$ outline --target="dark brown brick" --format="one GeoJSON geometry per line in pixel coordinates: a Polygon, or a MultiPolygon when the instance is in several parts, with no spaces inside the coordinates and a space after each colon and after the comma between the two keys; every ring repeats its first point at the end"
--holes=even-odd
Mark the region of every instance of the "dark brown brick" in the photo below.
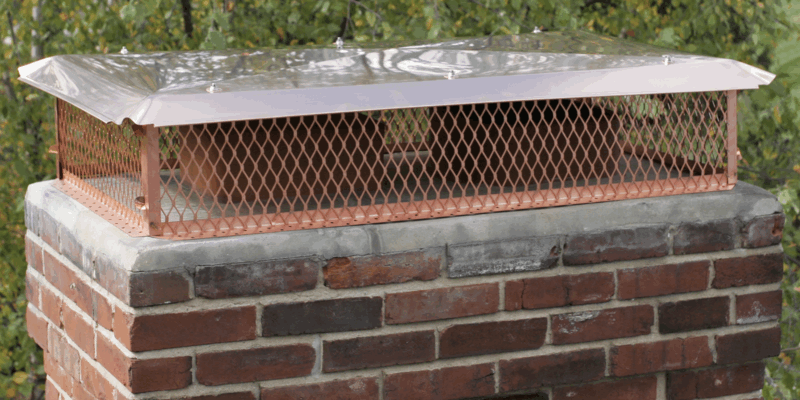
{"type": "Polygon", "coordinates": [[[261,392],[261,399],[267,400],[313,400],[320,399],[343,400],[379,400],[379,390],[376,378],[356,378],[348,380],[340,380],[307,385],[287,386],[271,388],[264,388],[261,392]]]}
{"type": "Polygon", "coordinates": [[[441,247],[427,250],[392,254],[351,257],[342,257],[329,260],[323,270],[325,285],[334,289],[341,289],[415,281],[426,281],[436,279],[440,274],[443,252],[441,247]]]}
{"type": "Polygon", "coordinates": [[[197,381],[204,385],[216,385],[288,378],[309,375],[313,367],[316,358],[314,349],[310,345],[299,344],[284,346],[197,354],[197,381]]]}
{"type": "Polygon", "coordinates": [[[68,304],[65,304],[62,311],[64,326],[64,330],[69,337],[73,340],[79,348],[93,358],[95,357],[95,331],[91,322],[85,319],[87,317],[68,304]]]}
{"type": "MultiPolygon", "coordinates": [[[[177,400],[257,400],[255,395],[251,392],[235,392],[233,393],[227,393],[215,395],[209,395],[177,398],[177,400]]],[[[269,399],[268,397],[263,399],[269,399]]]]}
{"type": "Polygon", "coordinates": [[[713,363],[713,357],[706,336],[701,336],[683,339],[679,338],[665,341],[618,346],[612,347],[610,351],[610,374],[614,376],[627,376],[679,369],[698,368],[709,366],[713,363]]]}
{"type": "Polygon", "coordinates": [[[772,283],[781,281],[783,272],[783,253],[772,253],[774,254],[759,255],[747,257],[716,260],[714,264],[716,273],[712,285],[715,288],[723,288],[772,283]]]}
{"type": "Polygon", "coordinates": [[[553,400],[657,400],[657,393],[658,381],[656,376],[649,376],[637,378],[612,381],[569,387],[556,388],[553,392],[553,400]]]}
{"type": "Polygon", "coordinates": [[[26,273],[25,279],[26,283],[26,298],[28,302],[38,308],[41,307],[39,299],[40,285],[38,280],[30,273],[26,273]]]}
{"type": "Polygon", "coordinates": [[[716,336],[717,356],[717,363],[722,365],[727,364],[739,364],[751,361],[758,361],[779,355],[781,351],[780,341],[781,335],[780,327],[774,327],[774,328],[756,331],[744,332],[721,336],[716,336]]]}
{"type": "Polygon", "coordinates": [[[735,246],[737,225],[733,219],[702,222],[685,222],[680,224],[675,234],[673,244],[674,254],[683,254],[704,253],[720,251],[733,249],[735,246]]]}
{"type": "Polygon", "coordinates": [[[549,277],[527,279],[520,281],[506,282],[506,310],[515,310],[518,304],[525,309],[535,309],[607,302],[613,297],[615,289],[613,273],[591,273],[579,275],[564,275],[549,277]]]}
{"type": "Polygon", "coordinates": [[[489,399],[493,400],[549,400],[548,394],[541,392],[534,392],[530,393],[520,394],[494,396],[489,399]]]}
{"type": "Polygon", "coordinates": [[[404,400],[408,399],[423,400],[447,400],[460,399],[491,395],[495,393],[494,386],[494,373],[492,364],[479,365],[391,374],[386,377],[384,383],[384,400],[404,400]]]}
{"type": "Polygon", "coordinates": [[[736,324],[749,324],[762,322],[776,320],[780,317],[782,309],[782,290],[780,290],[736,296],[736,324]]]}
{"type": "Polygon", "coordinates": [[[666,303],[659,306],[659,329],[660,333],[670,333],[715,328],[729,325],[729,304],[730,302],[728,297],[715,297],[713,298],[706,298],[666,303]]]}
{"type": "Polygon", "coordinates": [[[40,245],[36,243],[26,236],[25,239],[25,248],[26,260],[28,264],[35,270],[42,274],[43,271],[43,258],[42,249],[40,245]]]}
{"type": "Polygon", "coordinates": [[[667,400],[691,400],[701,398],[711,398],[752,392],[763,388],[764,382],[764,363],[752,363],[749,364],[711,369],[699,371],[673,372],[667,374],[667,400]]]}
{"type": "Polygon", "coordinates": [[[498,311],[499,291],[497,284],[479,284],[477,285],[445,288],[411,292],[387,294],[385,302],[386,324],[398,324],[456,318],[493,313],[498,311]]]}
{"type": "Polygon", "coordinates": [[[657,296],[706,290],[708,285],[710,261],[697,261],[685,263],[626,269],[617,271],[619,288],[618,293],[618,299],[628,299],[657,296]]]}
{"type": "Polygon", "coordinates": [[[198,266],[194,277],[195,285],[195,296],[214,299],[263,295],[313,290],[316,286],[318,277],[318,262],[308,258],[274,260],[244,264],[205,266],[198,266]]]}
{"type": "Polygon", "coordinates": [[[41,309],[45,316],[59,328],[63,326],[61,315],[63,304],[63,300],[56,293],[46,286],[41,286],[42,302],[42,307],[41,309]]]}
{"type": "Polygon", "coordinates": [[[379,328],[382,324],[382,299],[378,297],[362,297],[360,298],[326,300],[304,303],[276,304],[265,306],[262,315],[263,336],[277,336],[294,335],[314,333],[352,331],[379,328]]]}
{"type": "Polygon", "coordinates": [[[452,326],[444,330],[440,335],[440,358],[448,358],[523,350],[540,348],[543,344],[547,333],[547,318],[542,318],[511,321],[487,322],[452,326]]]}
{"type": "Polygon", "coordinates": [[[129,283],[130,287],[129,298],[129,305],[136,307],[140,307],[163,304],[182,302],[190,299],[189,286],[189,278],[183,271],[167,271],[165,272],[144,272],[134,273],[129,276],[129,283]]]}
{"type": "Polygon", "coordinates": [[[635,306],[557,315],[552,317],[552,342],[557,345],[636,336],[650,334],[654,319],[654,314],[652,306],[648,305],[635,306]]]}
{"type": "Polygon", "coordinates": [[[32,304],[28,304],[26,311],[26,320],[27,332],[42,349],[48,349],[47,341],[48,335],[48,322],[40,314],[33,311],[35,308],[32,304]]]}
{"type": "Polygon", "coordinates": [[[120,342],[130,350],[136,352],[216,343],[231,342],[256,339],[256,311],[254,306],[243,307],[182,313],[130,316],[117,310],[114,320],[114,333],[120,342]]]}
{"type": "Polygon", "coordinates": [[[366,337],[332,341],[325,341],[323,345],[323,372],[331,372],[417,363],[431,361],[435,358],[435,340],[433,331],[421,331],[380,336],[366,337]]]}
{"type": "Polygon", "coordinates": [[[764,216],[756,217],[746,223],[742,231],[742,247],[749,248],[765,247],[780,244],[782,239],[785,220],[785,215],[781,213],[764,216]]]}
{"type": "Polygon", "coordinates": [[[650,226],[609,230],[598,232],[574,234],[569,236],[565,245],[562,258],[565,265],[578,265],[658,257],[668,255],[667,232],[669,227],[665,225],[650,226]]]}
{"type": "Polygon", "coordinates": [[[582,351],[508,360],[501,360],[499,365],[500,371],[500,390],[505,392],[568,384],[587,382],[597,380],[603,377],[605,372],[605,353],[603,349],[591,349],[582,351]]]}

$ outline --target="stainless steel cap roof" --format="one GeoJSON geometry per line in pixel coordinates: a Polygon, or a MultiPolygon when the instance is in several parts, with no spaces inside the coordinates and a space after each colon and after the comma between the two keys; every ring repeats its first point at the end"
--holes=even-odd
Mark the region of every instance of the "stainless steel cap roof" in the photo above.
{"type": "Polygon", "coordinates": [[[773,74],[733,60],[685,54],[624,40],[575,31],[419,42],[398,42],[355,44],[347,43],[339,50],[336,45],[285,49],[239,50],[53,56],[19,68],[20,80],[73,104],[105,122],[122,123],[127,117],[137,124],[162,126],[330,113],[487,102],[641,94],[753,89],[773,81],[773,74]]]}

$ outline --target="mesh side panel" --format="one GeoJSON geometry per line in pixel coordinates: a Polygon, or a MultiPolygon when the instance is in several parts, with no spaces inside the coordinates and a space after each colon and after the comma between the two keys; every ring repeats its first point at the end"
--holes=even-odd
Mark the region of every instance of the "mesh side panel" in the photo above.
{"type": "Polygon", "coordinates": [[[106,124],[64,101],[58,99],[56,108],[57,116],[58,144],[59,163],[63,178],[62,188],[89,208],[109,219],[128,233],[139,234],[144,224],[143,214],[137,207],[137,199],[141,200],[143,195],[141,181],[140,146],[141,138],[134,133],[135,126],[129,122],[122,125],[106,124]]]}
{"type": "Polygon", "coordinates": [[[479,104],[307,116],[160,128],[161,227],[163,236],[179,239],[394,221],[728,189],[734,181],[728,170],[728,153],[736,141],[728,139],[728,100],[725,92],[714,92],[479,104]]]}

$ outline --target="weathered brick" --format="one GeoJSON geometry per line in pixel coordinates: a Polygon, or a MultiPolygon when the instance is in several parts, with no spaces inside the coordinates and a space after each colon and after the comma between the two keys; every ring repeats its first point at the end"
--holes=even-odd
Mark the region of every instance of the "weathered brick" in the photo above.
{"type": "Polygon", "coordinates": [[[65,304],[62,310],[64,329],[66,333],[80,349],[87,353],[90,357],[95,358],[95,331],[91,322],[85,319],[81,312],[74,309],[70,304],[65,304]]]}
{"type": "Polygon", "coordinates": [[[657,400],[657,393],[658,381],[656,376],[648,376],[639,378],[611,381],[577,386],[556,388],[553,392],[553,400],[657,400]]]}
{"type": "Polygon", "coordinates": [[[325,341],[323,345],[323,372],[331,372],[416,363],[431,361],[435,358],[435,340],[433,331],[423,331],[379,336],[367,337],[330,341],[325,341]]]}
{"type": "Polygon", "coordinates": [[[613,297],[615,289],[613,274],[609,273],[595,273],[576,275],[563,275],[548,277],[527,279],[520,281],[506,282],[506,310],[515,310],[518,305],[525,309],[535,309],[607,302],[613,297]],[[518,289],[520,283],[522,287],[518,289]]]}
{"type": "Polygon", "coordinates": [[[704,336],[683,339],[679,338],[665,341],[618,346],[613,346],[610,351],[610,374],[614,376],[629,376],[671,370],[706,367],[713,363],[713,358],[708,343],[708,338],[704,336]]]}
{"type": "Polygon", "coordinates": [[[59,224],[48,212],[39,212],[40,228],[39,235],[47,245],[54,250],[58,250],[58,234],[59,224]]]}
{"type": "Polygon", "coordinates": [[[116,390],[111,382],[108,381],[87,358],[81,358],[81,386],[83,386],[89,394],[100,400],[114,400],[116,397],[116,390]]]}
{"type": "Polygon", "coordinates": [[[434,248],[426,250],[391,254],[334,258],[328,261],[323,270],[325,285],[334,289],[343,289],[415,281],[426,281],[436,279],[440,274],[440,267],[443,256],[443,248],[434,248]]]}
{"type": "Polygon", "coordinates": [[[38,280],[30,273],[26,273],[25,279],[26,285],[26,298],[28,302],[38,308],[41,307],[39,299],[40,285],[38,280]]]}
{"type": "Polygon", "coordinates": [[[740,258],[733,258],[716,260],[714,264],[715,268],[715,277],[712,283],[713,288],[723,288],[772,283],[781,281],[783,272],[783,253],[772,253],[774,254],[758,255],[740,258]]]}
{"type": "Polygon", "coordinates": [[[46,286],[41,286],[42,302],[42,306],[41,310],[48,319],[53,322],[56,327],[62,327],[63,325],[61,315],[63,304],[63,300],[56,293],[46,286]]]}
{"type": "Polygon", "coordinates": [[[736,324],[748,324],[776,320],[780,317],[782,309],[782,290],[776,290],[774,291],[742,295],[736,295],[736,324]]]}
{"type": "Polygon", "coordinates": [[[780,327],[775,327],[769,329],[754,331],[736,333],[722,336],[716,336],[717,358],[717,363],[722,365],[727,364],[739,364],[751,361],[757,361],[779,355],[781,351],[780,341],[781,335],[780,327]]]}
{"type": "Polygon", "coordinates": [[[674,254],[683,254],[704,253],[734,249],[735,246],[737,226],[734,220],[727,219],[702,222],[687,222],[681,223],[678,227],[674,237],[673,244],[674,254]]]}
{"type": "Polygon", "coordinates": [[[697,261],[684,263],[617,270],[618,282],[618,299],[629,299],[701,291],[706,290],[708,285],[710,261],[697,261]]]}
{"type": "Polygon", "coordinates": [[[654,319],[653,306],[647,305],[636,306],[556,315],[552,317],[552,342],[557,345],[636,336],[650,334],[654,319]]]}
{"type": "Polygon", "coordinates": [[[113,296],[120,300],[126,304],[131,305],[131,296],[130,273],[124,270],[116,265],[116,260],[100,252],[96,252],[94,258],[96,281],[113,296]]]}
{"type": "Polygon", "coordinates": [[[667,400],[691,400],[699,398],[711,398],[752,392],[763,388],[764,382],[764,363],[752,363],[749,364],[711,369],[699,371],[673,372],[667,374],[667,400]]]}
{"type": "Polygon", "coordinates": [[[66,258],[75,266],[80,269],[85,271],[91,278],[91,272],[84,269],[83,252],[83,248],[80,243],[69,230],[61,226],[59,236],[59,243],[58,252],[66,258]]]}
{"type": "Polygon", "coordinates": [[[261,392],[261,399],[278,400],[314,400],[318,399],[347,400],[375,400],[379,399],[379,390],[376,378],[355,378],[348,380],[341,380],[305,385],[289,386],[270,388],[263,388],[261,392]]]}
{"type": "Polygon", "coordinates": [[[75,302],[81,310],[92,316],[93,305],[92,294],[92,288],[85,282],[79,278],[77,274],[58,259],[48,252],[45,252],[43,257],[45,268],[45,276],[51,284],[66,297],[75,302]]]}
{"type": "Polygon", "coordinates": [[[47,351],[53,358],[54,363],[64,369],[67,375],[79,381],[80,375],[80,352],[68,342],[64,333],[60,330],[50,325],[48,330],[47,345],[47,351]]]}
{"type": "Polygon", "coordinates": [[[499,291],[497,284],[480,284],[476,285],[436,289],[402,293],[395,293],[387,294],[385,302],[386,324],[397,324],[455,318],[493,313],[498,311],[499,291]]]}
{"type": "Polygon", "coordinates": [[[129,316],[119,310],[114,319],[114,333],[118,340],[130,350],[136,352],[216,343],[231,342],[256,339],[256,311],[253,305],[244,307],[199,311],[183,313],[129,316]]]}
{"type": "Polygon", "coordinates": [[[578,265],[658,257],[668,255],[667,232],[669,226],[663,225],[608,230],[599,232],[573,234],[569,236],[564,247],[562,259],[565,265],[578,265]]]}
{"type": "Polygon", "coordinates": [[[782,239],[785,220],[785,215],[781,213],[756,217],[746,223],[742,231],[742,247],[749,248],[765,247],[780,244],[782,239]]]}
{"type": "Polygon", "coordinates": [[[48,377],[45,384],[45,400],[60,400],[61,398],[58,389],[52,379],[48,377]]]}
{"type": "Polygon", "coordinates": [[[274,336],[295,335],[313,333],[351,331],[372,329],[380,327],[382,323],[382,299],[378,297],[362,297],[358,298],[327,300],[303,303],[277,304],[268,305],[263,308],[262,318],[263,336],[274,336]]]}
{"type": "Polygon", "coordinates": [[[500,396],[494,396],[489,399],[493,400],[549,400],[548,394],[541,392],[533,392],[531,393],[519,394],[500,396]]]}
{"type": "MultiPolygon", "coordinates": [[[[70,399],[74,392],[73,388],[76,384],[75,380],[62,368],[58,365],[57,361],[49,352],[45,351],[43,354],[44,362],[44,368],[47,379],[53,381],[54,385],[58,386],[70,399]]],[[[65,397],[61,396],[63,400],[65,397]]]]}
{"type": "Polygon", "coordinates": [[[317,283],[318,271],[318,262],[308,258],[298,258],[296,259],[274,260],[243,264],[204,266],[197,267],[194,279],[196,296],[213,299],[251,296],[304,291],[314,289],[317,283]]]}
{"type": "Polygon", "coordinates": [[[520,239],[496,241],[454,245],[448,247],[448,277],[453,278],[549,269],[555,266],[561,252],[561,236],[545,236],[520,239]]]}
{"type": "Polygon", "coordinates": [[[487,322],[452,326],[440,333],[440,358],[450,358],[539,348],[543,345],[547,332],[547,318],[536,318],[512,321],[487,322]]]}
{"type": "Polygon", "coordinates": [[[44,272],[43,271],[43,255],[41,246],[26,236],[25,239],[25,244],[26,258],[27,262],[32,268],[40,273],[44,272]]]}
{"type": "Polygon", "coordinates": [[[404,400],[408,399],[423,400],[445,400],[469,398],[494,394],[494,373],[492,364],[483,364],[479,365],[459,367],[391,374],[384,379],[384,400],[404,400]]]}
{"type": "Polygon", "coordinates": [[[213,395],[206,395],[187,397],[183,397],[177,399],[179,400],[256,400],[256,396],[251,392],[235,392],[233,393],[228,393],[213,395]]]}
{"type": "Polygon", "coordinates": [[[129,305],[136,307],[182,302],[190,299],[189,286],[189,279],[186,274],[180,271],[166,271],[162,272],[143,272],[131,274],[128,279],[130,287],[129,292],[129,305]]]}
{"type": "Polygon", "coordinates": [[[728,297],[715,297],[666,303],[659,306],[659,329],[660,333],[670,333],[715,328],[729,325],[729,304],[730,302],[728,297]]]}
{"type": "Polygon", "coordinates": [[[29,303],[26,310],[26,320],[27,332],[42,349],[48,349],[47,341],[48,335],[48,322],[38,313],[34,312],[35,306],[29,303]]]}
{"type": "Polygon", "coordinates": [[[310,374],[316,359],[315,351],[311,346],[304,344],[283,346],[197,354],[197,369],[196,374],[198,382],[204,385],[216,385],[288,378],[292,377],[305,376],[310,374]]]}
{"type": "Polygon", "coordinates": [[[587,382],[597,380],[603,377],[605,372],[605,353],[603,349],[591,349],[587,350],[509,360],[501,360],[499,365],[501,378],[500,385],[501,391],[505,392],[568,384],[587,382]]]}
{"type": "Polygon", "coordinates": [[[114,308],[105,296],[95,291],[93,294],[93,298],[95,306],[95,311],[94,320],[101,326],[109,330],[112,330],[114,308]]]}
{"type": "Polygon", "coordinates": [[[103,335],[97,334],[97,361],[121,383],[133,393],[141,393],[162,390],[175,390],[184,388],[190,385],[192,381],[192,356],[167,358],[139,359],[127,357],[117,345],[103,335]]]}

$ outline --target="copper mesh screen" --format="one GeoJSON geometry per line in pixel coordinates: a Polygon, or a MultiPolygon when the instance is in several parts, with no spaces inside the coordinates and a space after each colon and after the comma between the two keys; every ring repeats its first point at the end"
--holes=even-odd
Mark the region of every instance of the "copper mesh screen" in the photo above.
{"type": "MultiPolygon", "coordinates": [[[[149,234],[178,239],[385,222],[728,189],[735,183],[735,92],[715,92],[552,100],[446,106],[215,123],[158,128],[159,168],[150,168],[154,180],[160,182],[159,201],[147,202],[150,216],[160,215],[160,221],[151,221],[149,234]]],[[[117,187],[90,186],[121,204],[134,223],[144,223],[130,201],[141,193],[141,181],[134,172],[143,170],[134,166],[130,169],[99,169],[77,176],[87,182],[101,177],[126,176],[133,191],[122,191],[117,187]]],[[[124,135],[125,127],[102,126],[108,135],[124,135]]],[[[95,144],[89,150],[97,152],[119,151],[117,147],[95,144]]],[[[97,154],[101,161],[109,160],[109,156],[97,154]]],[[[122,140],[116,146],[128,148],[122,140]]]]}

